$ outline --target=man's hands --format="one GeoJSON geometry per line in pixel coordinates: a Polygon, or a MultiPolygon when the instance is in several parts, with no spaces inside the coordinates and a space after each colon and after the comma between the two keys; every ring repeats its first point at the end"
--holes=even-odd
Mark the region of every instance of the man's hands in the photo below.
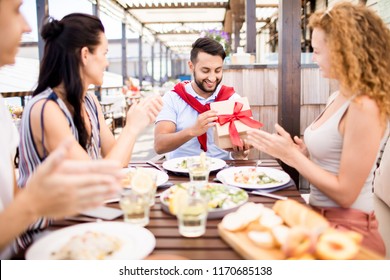
{"type": "Polygon", "coordinates": [[[248,159],[249,154],[250,150],[252,147],[246,140],[240,139],[242,143],[242,147],[237,146],[233,146],[231,153],[233,159],[240,160],[244,160],[248,159]]]}
{"type": "Polygon", "coordinates": [[[217,115],[217,111],[213,110],[209,110],[201,114],[199,114],[196,122],[192,127],[190,131],[191,131],[191,136],[193,137],[197,137],[207,132],[208,129],[216,125],[215,121],[218,119],[217,115]]]}

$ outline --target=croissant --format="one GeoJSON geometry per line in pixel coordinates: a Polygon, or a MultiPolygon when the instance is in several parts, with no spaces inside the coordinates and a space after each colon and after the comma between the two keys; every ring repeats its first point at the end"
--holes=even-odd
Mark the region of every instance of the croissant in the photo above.
{"type": "Polygon", "coordinates": [[[329,227],[329,222],[322,216],[316,212],[312,210],[306,206],[294,200],[279,200],[274,204],[273,209],[284,221],[289,227],[300,226],[309,229],[322,231],[329,227]]]}

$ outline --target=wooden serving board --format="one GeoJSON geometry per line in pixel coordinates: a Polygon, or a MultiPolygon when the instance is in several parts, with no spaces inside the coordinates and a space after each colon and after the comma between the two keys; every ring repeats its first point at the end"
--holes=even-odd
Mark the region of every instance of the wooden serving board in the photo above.
{"type": "Polygon", "coordinates": [[[219,234],[223,240],[231,246],[236,252],[240,254],[243,258],[253,260],[280,260],[286,258],[282,251],[278,249],[264,249],[256,245],[249,239],[247,234],[249,230],[244,230],[236,232],[232,232],[224,229],[220,222],[218,225],[218,230],[219,234]]]}
{"type": "MultiPolygon", "coordinates": [[[[218,225],[218,230],[219,234],[223,240],[227,243],[239,254],[245,259],[252,260],[281,260],[286,258],[283,252],[279,249],[264,249],[258,246],[252,242],[249,238],[247,234],[249,230],[244,230],[236,232],[232,232],[227,230],[223,228],[221,222],[218,225]]],[[[384,258],[373,252],[365,248],[360,248],[360,251],[356,257],[357,260],[379,260],[384,258]]]]}

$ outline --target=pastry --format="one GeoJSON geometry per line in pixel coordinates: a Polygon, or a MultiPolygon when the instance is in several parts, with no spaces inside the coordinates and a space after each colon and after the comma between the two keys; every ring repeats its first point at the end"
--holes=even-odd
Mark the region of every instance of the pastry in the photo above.
{"type": "Polygon", "coordinates": [[[329,229],[320,236],[316,246],[316,255],[319,259],[336,260],[341,260],[352,259],[356,256],[359,251],[359,247],[355,240],[346,232],[338,231],[333,229],[329,229]]]}
{"type": "Polygon", "coordinates": [[[315,230],[319,232],[329,227],[329,222],[322,216],[318,213],[312,210],[308,207],[294,200],[287,199],[289,200],[279,200],[274,204],[273,209],[284,221],[289,227],[300,226],[309,229],[315,230]]]}

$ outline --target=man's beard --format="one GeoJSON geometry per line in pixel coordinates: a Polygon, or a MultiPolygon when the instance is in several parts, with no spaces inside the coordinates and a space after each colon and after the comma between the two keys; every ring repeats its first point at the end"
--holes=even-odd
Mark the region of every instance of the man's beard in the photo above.
{"type": "Polygon", "coordinates": [[[203,82],[204,80],[201,81],[197,80],[197,78],[195,72],[195,70],[193,74],[194,76],[194,80],[196,84],[198,87],[199,88],[203,91],[207,93],[214,93],[216,89],[221,82],[222,80],[222,76],[221,79],[217,79],[216,82],[215,88],[213,90],[209,90],[207,89],[203,86],[203,82]]]}

